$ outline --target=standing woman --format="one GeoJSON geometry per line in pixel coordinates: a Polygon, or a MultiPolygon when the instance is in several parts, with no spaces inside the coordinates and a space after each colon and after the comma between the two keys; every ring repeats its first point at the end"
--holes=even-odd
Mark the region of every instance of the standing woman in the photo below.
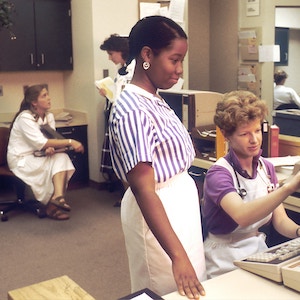
{"type": "MultiPolygon", "coordinates": [[[[122,36],[115,34],[113,34],[108,38],[101,44],[100,49],[106,51],[108,55],[108,59],[112,61],[116,66],[118,70],[114,78],[115,88],[115,98],[111,100],[114,102],[118,98],[122,90],[126,84],[130,82],[133,74],[135,63],[134,61],[128,65],[126,63],[129,54],[128,37],[122,36]]],[[[107,92],[103,89],[99,89],[100,94],[105,97],[107,92]]]]}
{"type": "Polygon", "coordinates": [[[158,88],[169,89],[177,82],[183,71],[183,61],[188,47],[186,34],[179,25],[170,19],[160,16],[152,16],[140,20],[132,29],[129,36],[130,60],[136,59],[136,67],[131,83],[126,86],[112,109],[109,128],[110,134],[110,144],[114,169],[119,178],[129,183],[129,187],[122,200],[121,209],[121,217],[129,263],[132,292],[147,287],[162,296],[177,289],[181,294],[193,299],[205,294],[200,281],[205,279],[205,258],[204,260],[198,193],[195,183],[187,171],[195,157],[193,145],[186,129],[170,107],[157,93],[158,88]]]}
{"type": "MultiPolygon", "coordinates": [[[[112,105],[119,96],[121,92],[127,83],[129,83],[132,77],[135,65],[134,59],[128,66],[126,63],[129,53],[128,37],[121,36],[116,34],[112,34],[101,44],[100,49],[106,51],[108,55],[108,59],[112,61],[116,65],[118,70],[115,76],[114,81],[114,85],[115,91],[113,100],[106,98],[105,117],[105,134],[102,149],[101,161],[100,170],[106,179],[111,182],[115,181],[116,177],[113,171],[111,160],[111,157],[109,149],[108,126],[108,121],[112,105]]],[[[106,89],[99,89],[100,95],[106,97],[106,89]]],[[[123,182],[123,187],[122,196],[127,187],[127,185],[123,182]]],[[[120,198],[113,206],[120,206],[121,202],[120,198]]]]}
{"type": "Polygon", "coordinates": [[[46,213],[48,217],[57,220],[66,220],[70,218],[68,212],[72,208],[66,203],[65,196],[66,190],[69,180],[73,174],[75,169],[70,159],[66,153],[55,153],[60,149],[72,146],[76,152],[83,152],[85,147],[79,142],[72,139],[47,139],[40,130],[40,126],[47,124],[55,130],[55,122],[53,114],[47,111],[51,108],[51,100],[45,85],[34,85],[27,88],[19,110],[12,122],[8,146],[7,158],[9,167],[13,173],[30,187],[36,199],[46,206],[46,213]],[[41,150],[45,151],[45,156],[41,157],[34,156],[34,152],[41,150]]]}

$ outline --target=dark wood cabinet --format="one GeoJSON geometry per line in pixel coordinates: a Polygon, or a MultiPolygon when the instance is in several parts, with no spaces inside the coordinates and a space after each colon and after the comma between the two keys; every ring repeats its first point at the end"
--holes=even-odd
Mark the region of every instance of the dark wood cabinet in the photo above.
{"type": "Polygon", "coordinates": [[[89,173],[88,150],[87,129],[87,125],[82,125],[80,126],[76,126],[58,127],[57,130],[58,132],[68,139],[72,139],[80,141],[83,145],[85,149],[84,153],[77,153],[73,151],[69,151],[68,154],[73,163],[76,170],[72,177],[70,181],[70,186],[79,185],[84,185],[89,183],[89,173]]]}
{"type": "Polygon", "coordinates": [[[275,44],[280,46],[280,62],[275,62],[275,66],[286,66],[288,65],[288,61],[289,43],[289,28],[284,28],[276,27],[275,30],[275,44]]]}
{"type": "Polygon", "coordinates": [[[4,29],[0,31],[0,43],[1,47],[0,58],[0,71],[18,71],[41,70],[70,70],[73,68],[72,45],[71,16],[71,11],[70,0],[14,0],[15,11],[13,14],[13,24],[12,31],[15,35],[17,39],[12,39],[9,31],[4,29]]]}

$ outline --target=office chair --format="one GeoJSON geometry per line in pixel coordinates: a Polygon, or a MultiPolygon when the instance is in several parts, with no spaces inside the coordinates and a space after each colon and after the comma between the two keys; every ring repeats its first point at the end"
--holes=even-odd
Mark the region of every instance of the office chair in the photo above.
{"type": "Polygon", "coordinates": [[[46,216],[45,211],[41,203],[34,199],[26,200],[25,198],[26,184],[12,173],[8,167],[6,158],[7,148],[9,136],[9,128],[4,127],[0,127],[0,175],[1,179],[0,183],[0,194],[5,196],[6,200],[2,201],[2,196],[0,198],[0,213],[1,221],[7,221],[8,219],[7,213],[10,211],[20,209],[33,212],[34,213],[41,218],[46,216]],[[12,187],[14,192],[16,196],[16,199],[12,200],[7,199],[12,197],[8,197],[9,187],[12,187]]]}

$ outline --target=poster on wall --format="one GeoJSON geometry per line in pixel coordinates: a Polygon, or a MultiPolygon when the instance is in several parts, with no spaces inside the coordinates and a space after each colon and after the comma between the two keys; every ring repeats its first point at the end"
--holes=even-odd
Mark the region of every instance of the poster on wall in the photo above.
{"type": "Polygon", "coordinates": [[[173,20],[180,25],[183,29],[185,28],[184,15],[186,3],[186,0],[180,0],[162,1],[164,0],[156,2],[150,1],[148,1],[140,2],[140,19],[146,17],[146,16],[157,15],[165,16],[172,19],[173,20]]]}
{"type": "Polygon", "coordinates": [[[246,12],[246,16],[259,16],[260,12],[259,6],[260,4],[260,0],[247,0],[246,12]]]}

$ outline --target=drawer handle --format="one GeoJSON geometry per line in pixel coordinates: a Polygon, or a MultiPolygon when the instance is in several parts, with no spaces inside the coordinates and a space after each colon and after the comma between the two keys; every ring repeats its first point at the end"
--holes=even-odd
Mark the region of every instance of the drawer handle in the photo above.
{"type": "Polygon", "coordinates": [[[68,135],[74,133],[71,131],[66,131],[61,133],[63,135],[68,135]]]}

